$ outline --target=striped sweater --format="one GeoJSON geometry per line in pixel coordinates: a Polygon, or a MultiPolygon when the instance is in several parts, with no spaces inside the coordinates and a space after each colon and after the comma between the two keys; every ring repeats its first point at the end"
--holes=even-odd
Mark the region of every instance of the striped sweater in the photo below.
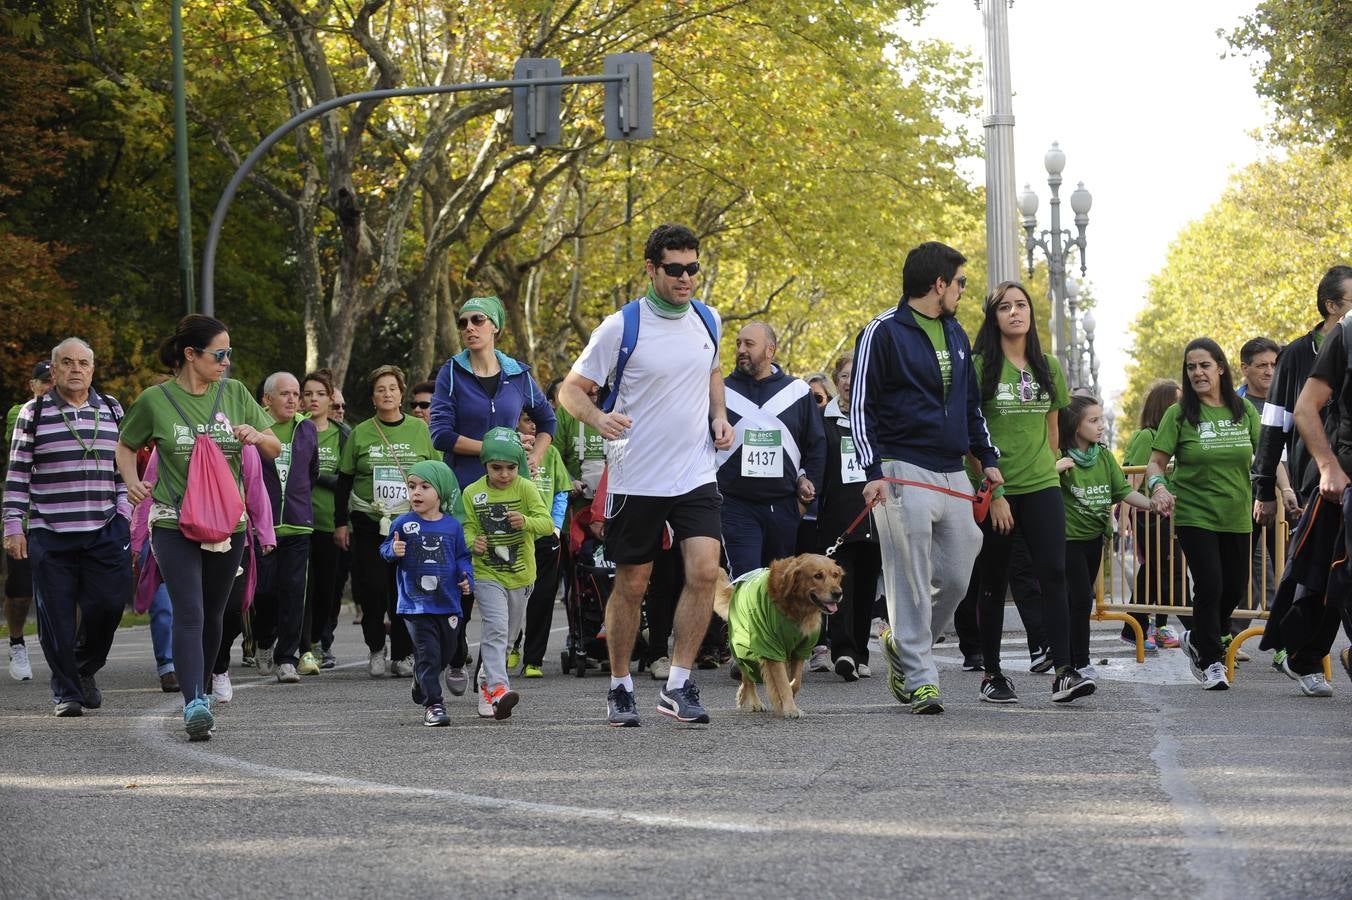
{"type": "Polygon", "coordinates": [[[57,532],[82,532],[100,529],[117,513],[131,518],[125,486],[116,471],[114,456],[123,409],[114,398],[104,398],[91,389],[87,404],[78,410],[53,390],[43,398],[40,419],[35,428],[31,425],[37,401],[28,401],[21,411],[12,434],[3,503],[4,533],[7,537],[24,531],[39,528],[57,532]]]}

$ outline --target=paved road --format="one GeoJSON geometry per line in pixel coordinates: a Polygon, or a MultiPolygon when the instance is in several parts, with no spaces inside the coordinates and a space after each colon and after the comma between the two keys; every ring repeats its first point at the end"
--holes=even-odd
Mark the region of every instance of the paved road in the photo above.
{"type": "MultiPolygon", "coordinates": [[[[0,682],[0,897],[311,896],[704,896],[1137,897],[1150,894],[1212,898],[1352,896],[1352,684],[1337,670],[1333,700],[1306,700],[1261,658],[1243,667],[1236,688],[1222,695],[1201,692],[1176,651],[1165,651],[1138,669],[1110,631],[1095,631],[1095,655],[1110,659],[1097,696],[1068,707],[1051,704],[1047,676],[1016,676],[1022,703],[1001,709],[977,701],[978,675],[960,672],[955,650],[939,645],[946,714],[913,718],[892,701],[881,676],[849,685],[826,673],[810,676],[800,699],[809,716],[791,724],[733,710],[735,687],[722,671],[701,675],[712,726],[678,726],[650,711],[657,685],[639,680],[643,728],[614,730],[601,725],[605,681],[560,676],[556,654],[543,681],[519,683],[525,699],[508,723],[480,722],[468,697],[451,704],[452,728],[424,729],[405,680],[370,679],[358,665],[361,638],[345,617],[337,652],[346,666],[286,687],[237,671],[237,694],[209,744],[185,743],[174,698],[157,691],[146,629],[124,630],[101,680],[105,707],[76,720],[50,717],[40,652],[35,683],[0,682]]],[[[1017,656],[1022,637],[1009,635],[1009,655],[1017,656]]]]}

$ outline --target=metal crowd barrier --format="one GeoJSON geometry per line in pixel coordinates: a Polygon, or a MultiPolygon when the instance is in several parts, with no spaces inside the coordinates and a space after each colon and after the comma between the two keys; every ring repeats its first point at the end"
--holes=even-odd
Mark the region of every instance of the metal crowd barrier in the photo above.
{"type": "MultiPolygon", "coordinates": [[[[1114,511],[1115,531],[1106,545],[1097,583],[1093,620],[1126,622],[1135,637],[1137,663],[1145,662],[1145,633],[1135,614],[1191,616],[1191,583],[1184,552],[1177,541],[1171,519],[1165,528],[1158,515],[1119,504],[1114,511]]],[[[1231,639],[1225,658],[1227,677],[1234,680],[1236,657],[1246,640],[1263,634],[1271,596],[1285,566],[1289,529],[1283,503],[1277,502],[1277,519],[1269,526],[1254,531],[1250,540],[1250,575],[1244,599],[1231,618],[1248,620],[1248,626],[1231,639]],[[1252,550],[1255,545],[1259,547],[1256,561],[1252,550]],[[1273,535],[1269,550],[1269,530],[1273,535]]],[[[1123,471],[1133,483],[1144,478],[1146,466],[1124,466],[1123,471]]],[[[1324,657],[1325,677],[1332,680],[1331,660],[1324,657]]]]}

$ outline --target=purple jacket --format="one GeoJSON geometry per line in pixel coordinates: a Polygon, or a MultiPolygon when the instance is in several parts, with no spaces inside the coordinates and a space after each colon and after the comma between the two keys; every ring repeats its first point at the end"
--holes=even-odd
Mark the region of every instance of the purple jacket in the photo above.
{"type": "Polygon", "coordinates": [[[290,466],[284,498],[276,460],[266,459],[262,461],[262,478],[271,501],[271,511],[274,527],[294,526],[305,529],[313,528],[312,490],[319,477],[319,466],[317,450],[318,439],[316,427],[309,419],[297,417],[292,436],[290,466]]]}

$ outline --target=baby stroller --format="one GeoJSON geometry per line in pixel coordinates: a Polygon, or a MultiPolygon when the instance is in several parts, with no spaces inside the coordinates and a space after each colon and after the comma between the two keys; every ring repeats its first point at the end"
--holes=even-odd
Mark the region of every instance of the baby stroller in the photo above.
{"type": "MultiPolygon", "coordinates": [[[[604,508],[604,477],[595,502],[577,510],[572,517],[569,532],[569,552],[570,572],[564,601],[568,624],[568,634],[565,648],[561,653],[561,667],[565,674],[571,671],[578,677],[585,677],[588,668],[609,669],[608,651],[604,633],[605,609],[615,582],[615,566],[606,555],[604,542],[594,533],[593,524],[601,521],[604,508]]],[[[638,670],[643,672],[646,657],[645,624],[642,620],[632,655],[639,660],[638,670]]]]}

